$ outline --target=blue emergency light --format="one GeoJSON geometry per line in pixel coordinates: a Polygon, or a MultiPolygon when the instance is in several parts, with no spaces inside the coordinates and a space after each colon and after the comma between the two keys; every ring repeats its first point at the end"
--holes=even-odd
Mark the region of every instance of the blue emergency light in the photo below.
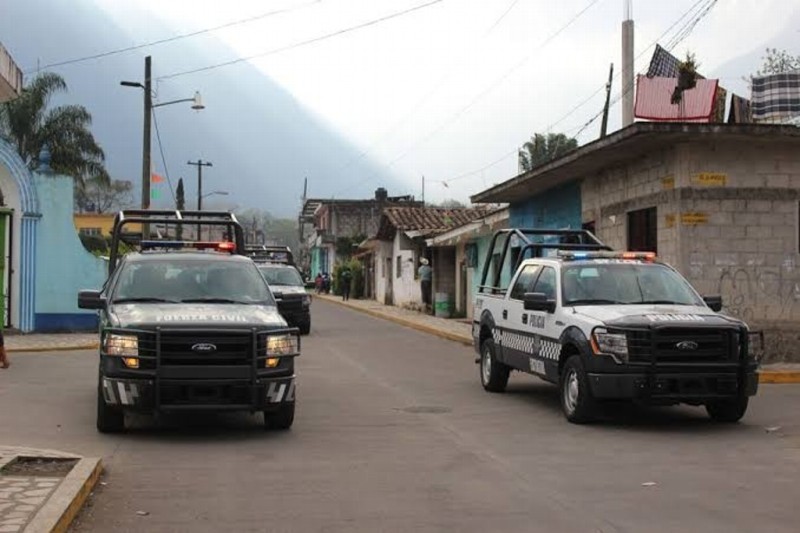
{"type": "Polygon", "coordinates": [[[656,255],[654,252],[633,252],[627,251],[623,252],[609,251],[582,251],[578,252],[565,250],[558,250],[558,257],[564,260],[601,259],[634,260],[649,262],[655,261],[656,255]]]}

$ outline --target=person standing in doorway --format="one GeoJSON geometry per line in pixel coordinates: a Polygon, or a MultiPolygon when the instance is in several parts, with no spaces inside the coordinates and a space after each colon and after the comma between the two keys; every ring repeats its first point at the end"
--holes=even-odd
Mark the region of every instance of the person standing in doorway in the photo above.
{"type": "Polygon", "coordinates": [[[343,301],[347,301],[350,299],[350,295],[352,276],[350,269],[345,267],[340,273],[341,279],[342,289],[342,293],[343,301]]]}
{"type": "Polygon", "coordinates": [[[418,275],[420,279],[421,287],[422,299],[426,312],[430,312],[431,300],[432,276],[432,269],[427,258],[421,258],[420,261],[421,264],[418,270],[418,275]]]}

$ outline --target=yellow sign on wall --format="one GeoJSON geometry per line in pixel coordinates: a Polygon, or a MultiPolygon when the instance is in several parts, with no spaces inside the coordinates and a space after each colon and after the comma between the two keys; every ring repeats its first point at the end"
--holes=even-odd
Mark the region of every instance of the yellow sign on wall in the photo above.
{"type": "Polygon", "coordinates": [[[698,185],[710,187],[723,187],[727,185],[727,174],[723,173],[703,172],[695,175],[693,181],[698,185]]]}
{"type": "Polygon", "coordinates": [[[695,225],[706,224],[708,221],[708,215],[705,213],[685,213],[681,215],[681,220],[682,224],[687,225],[695,225]]]}
{"type": "Polygon", "coordinates": [[[662,181],[662,186],[664,190],[674,189],[675,185],[675,180],[674,176],[669,176],[662,178],[661,183],[662,181]]]}
{"type": "Polygon", "coordinates": [[[674,227],[676,219],[676,218],[675,214],[668,214],[665,216],[666,228],[670,228],[674,227]]]}

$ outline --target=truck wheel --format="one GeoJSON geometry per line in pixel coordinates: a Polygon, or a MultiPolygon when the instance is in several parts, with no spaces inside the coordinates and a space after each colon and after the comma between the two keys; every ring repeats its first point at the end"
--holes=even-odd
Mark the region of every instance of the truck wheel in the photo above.
{"type": "Polygon", "coordinates": [[[98,431],[102,433],[118,433],[124,431],[125,425],[124,412],[120,410],[107,405],[103,396],[100,381],[98,384],[96,425],[98,431]]]}
{"type": "Polygon", "coordinates": [[[510,373],[510,367],[497,360],[495,353],[495,347],[493,339],[485,339],[481,345],[480,376],[482,385],[485,390],[491,392],[504,392],[507,385],[510,373]]]}
{"type": "Polygon", "coordinates": [[[285,403],[276,411],[263,411],[264,419],[265,429],[269,429],[288,430],[293,425],[295,410],[295,402],[285,403]]]}
{"type": "Polygon", "coordinates": [[[310,333],[311,325],[310,318],[309,320],[301,322],[298,327],[301,335],[307,335],[310,333]]]}
{"type": "Polygon", "coordinates": [[[588,380],[579,355],[573,355],[567,361],[563,369],[560,380],[561,402],[563,412],[569,422],[580,424],[594,420],[596,412],[596,404],[589,387],[588,380]]]}
{"type": "Polygon", "coordinates": [[[720,400],[707,403],[705,407],[711,419],[717,422],[726,423],[734,423],[739,421],[744,415],[748,407],[749,398],[743,395],[729,400],[720,400]]]}

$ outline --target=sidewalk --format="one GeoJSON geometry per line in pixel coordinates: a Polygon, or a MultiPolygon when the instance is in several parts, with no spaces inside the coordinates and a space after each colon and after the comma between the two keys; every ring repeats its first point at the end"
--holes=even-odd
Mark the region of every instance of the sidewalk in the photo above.
{"type": "Polygon", "coordinates": [[[96,349],[99,345],[97,332],[91,332],[91,333],[35,334],[8,334],[4,335],[6,349],[8,353],[23,352],[64,351],[90,349],[96,349]]]}
{"type": "MultiPolygon", "coordinates": [[[[388,320],[450,340],[472,346],[471,325],[458,319],[444,319],[397,307],[384,305],[374,300],[351,300],[344,302],[339,296],[314,294],[313,297],[339,304],[365,313],[380,318],[388,320]]],[[[788,363],[762,365],[759,370],[759,382],[764,383],[800,383],[800,364],[788,363]]]]}
{"type": "Polygon", "coordinates": [[[102,468],[100,460],[52,450],[40,450],[28,448],[0,446],[0,533],[49,533],[53,531],[66,531],[99,479],[102,468]]]}

